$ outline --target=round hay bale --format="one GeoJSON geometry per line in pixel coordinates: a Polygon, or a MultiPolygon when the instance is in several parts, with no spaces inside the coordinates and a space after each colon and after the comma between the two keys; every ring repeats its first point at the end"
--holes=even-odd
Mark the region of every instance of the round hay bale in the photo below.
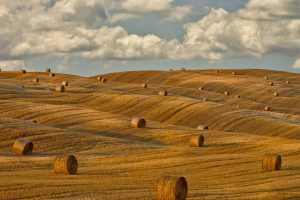
{"type": "Polygon", "coordinates": [[[284,82],[287,84],[291,84],[290,83],[288,80],[284,82]]]}
{"type": "Polygon", "coordinates": [[[271,86],[274,86],[274,83],[273,82],[269,82],[270,87],[271,86]]]}
{"type": "Polygon", "coordinates": [[[25,120],[25,124],[26,123],[30,125],[36,125],[37,124],[37,120],[33,119],[29,120],[25,120]]]}
{"type": "Polygon", "coordinates": [[[107,81],[107,79],[103,78],[102,77],[101,82],[106,83],[107,81]]]}
{"type": "Polygon", "coordinates": [[[237,73],[236,72],[232,72],[232,75],[236,75],[237,73]]]}
{"type": "Polygon", "coordinates": [[[262,169],[265,171],[276,171],[281,169],[282,159],[280,155],[276,154],[268,154],[264,155],[262,162],[262,169]]]}
{"type": "Polygon", "coordinates": [[[264,76],[264,79],[267,80],[270,78],[268,76],[264,76]]]}
{"type": "Polygon", "coordinates": [[[55,77],[55,74],[54,73],[50,73],[49,76],[51,77],[55,77]]]}
{"type": "Polygon", "coordinates": [[[143,89],[144,88],[147,88],[147,84],[145,83],[146,84],[142,84],[143,89]]]}
{"type": "Polygon", "coordinates": [[[195,136],[191,136],[189,141],[190,147],[202,147],[204,144],[204,137],[201,135],[193,135],[195,136]]]}
{"type": "Polygon", "coordinates": [[[208,130],[208,127],[204,125],[201,125],[197,126],[197,129],[202,131],[207,130],[208,130]]]}
{"type": "Polygon", "coordinates": [[[274,95],[275,97],[279,96],[279,93],[275,92],[274,95]]]}
{"type": "Polygon", "coordinates": [[[146,126],[146,120],[138,116],[134,117],[131,121],[131,127],[134,128],[145,128],[146,126]]]}
{"type": "Polygon", "coordinates": [[[33,148],[33,143],[29,140],[24,138],[20,138],[16,140],[15,139],[12,149],[12,153],[20,155],[27,155],[32,154],[33,148]]]}
{"type": "Polygon", "coordinates": [[[240,98],[240,95],[237,95],[234,97],[239,98],[240,98]]]}
{"type": "Polygon", "coordinates": [[[57,86],[55,88],[55,92],[60,93],[64,93],[65,91],[65,87],[62,85],[57,86]]]}
{"type": "Polygon", "coordinates": [[[160,90],[158,94],[161,96],[168,96],[168,92],[165,90],[161,90],[161,92],[160,90]]]}
{"type": "Polygon", "coordinates": [[[186,200],[187,194],[188,192],[188,188],[186,179],[184,177],[165,175],[163,175],[159,180],[157,184],[156,193],[156,199],[159,200],[186,200]]]}
{"type": "Polygon", "coordinates": [[[46,68],[46,72],[49,73],[51,73],[51,69],[50,68],[46,68]]]}
{"type": "Polygon", "coordinates": [[[69,82],[68,84],[68,81],[64,81],[66,80],[62,81],[62,86],[68,86],[69,82]]]}
{"type": "Polygon", "coordinates": [[[69,155],[65,156],[58,156],[55,158],[53,168],[54,166],[54,172],[58,174],[76,174],[78,167],[78,163],[76,157],[73,155],[69,155]]]}
{"type": "Polygon", "coordinates": [[[240,109],[240,105],[237,105],[236,108],[239,109],[240,109]]]}
{"type": "Polygon", "coordinates": [[[102,81],[103,77],[102,76],[98,76],[97,79],[97,81],[102,81]]]}
{"type": "Polygon", "coordinates": [[[227,96],[230,94],[228,93],[230,92],[226,91],[223,93],[227,96]]]}
{"type": "Polygon", "coordinates": [[[32,82],[37,83],[39,82],[39,79],[38,78],[34,78],[33,77],[32,82]]]}
{"type": "Polygon", "coordinates": [[[200,90],[204,90],[204,88],[200,86],[199,89],[200,90]]]}
{"type": "Polygon", "coordinates": [[[23,74],[26,74],[26,70],[22,69],[24,70],[21,70],[22,75],[23,74]]]}
{"type": "Polygon", "coordinates": [[[219,70],[214,71],[218,74],[219,72],[219,70]]]}
{"type": "Polygon", "coordinates": [[[265,106],[264,110],[266,111],[270,111],[272,109],[270,107],[266,106],[265,106]]]}
{"type": "Polygon", "coordinates": [[[205,102],[207,101],[207,98],[203,98],[202,101],[205,102]]]}

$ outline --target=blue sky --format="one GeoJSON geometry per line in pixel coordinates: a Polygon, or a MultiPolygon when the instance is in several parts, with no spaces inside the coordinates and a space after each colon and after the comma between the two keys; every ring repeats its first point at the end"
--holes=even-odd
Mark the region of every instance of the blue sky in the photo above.
{"type": "Polygon", "coordinates": [[[0,69],[5,70],[17,70],[23,68],[30,70],[43,70],[48,66],[59,72],[76,74],[86,76],[103,73],[132,70],[163,70],[171,68],[207,69],[214,68],[262,68],[298,72],[300,67],[300,1],[280,0],[165,0],[94,0],[90,1],[76,0],[39,0],[17,1],[1,0],[4,2],[0,6],[0,26],[5,28],[0,29],[0,69]]]}

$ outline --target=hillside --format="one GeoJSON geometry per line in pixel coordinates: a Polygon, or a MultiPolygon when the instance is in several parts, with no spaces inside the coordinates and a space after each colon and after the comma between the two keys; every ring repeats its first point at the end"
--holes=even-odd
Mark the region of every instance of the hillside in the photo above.
{"type": "Polygon", "coordinates": [[[0,199],[155,199],[155,189],[157,181],[163,174],[183,175],[188,182],[188,199],[265,199],[300,198],[300,173],[300,78],[299,74],[267,70],[248,69],[244,70],[217,70],[138,71],[102,74],[108,81],[103,83],[96,80],[97,76],[83,77],[66,74],[57,74],[54,78],[43,72],[0,72],[0,199]],[[52,165],[56,155],[72,154],[76,156],[79,164],[78,173],[70,176],[55,174],[52,165]],[[15,156],[10,152],[14,140],[21,137],[29,138],[34,144],[33,155],[15,156]],[[276,153],[282,156],[282,170],[273,172],[262,172],[261,161],[265,153],[276,153]],[[148,121],[145,129],[130,128],[130,120],[137,115],[143,116],[148,121]],[[202,134],[205,139],[204,147],[196,148],[189,147],[189,138],[195,134],[202,134]],[[54,93],[53,88],[64,80],[69,82],[65,93],[54,93]],[[198,125],[207,125],[210,130],[202,131],[196,129],[198,125]],[[158,96],[159,90],[168,90],[168,96],[158,96]],[[37,119],[37,124],[29,124],[24,120],[37,119]],[[40,83],[33,83],[32,79],[38,77],[40,83]],[[147,89],[142,87],[142,83],[148,83],[147,89]],[[267,105],[271,111],[264,110],[267,105]],[[228,97],[223,92],[229,92],[228,97]]]}

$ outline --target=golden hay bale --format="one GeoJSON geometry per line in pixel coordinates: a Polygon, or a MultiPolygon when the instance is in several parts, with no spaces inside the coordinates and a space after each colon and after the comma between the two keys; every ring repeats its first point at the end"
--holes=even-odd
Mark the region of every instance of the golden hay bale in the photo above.
{"type": "Polygon", "coordinates": [[[51,77],[55,77],[55,74],[54,73],[50,73],[49,76],[51,77]]]}
{"type": "Polygon", "coordinates": [[[287,84],[291,84],[290,83],[288,80],[284,82],[287,84]]]}
{"type": "Polygon", "coordinates": [[[262,162],[262,169],[265,171],[276,171],[281,169],[282,159],[280,155],[274,154],[268,154],[264,155],[262,162]]]}
{"type": "Polygon", "coordinates": [[[226,91],[223,93],[227,96],[230,94],[228,93],[230,92],[226,91]]]}
{"type": "Polygon", "coordinates": [[[161,92],[160,90],[158,94],[161,96],[168,96],[168,92],[165,90],[161,90],[161,92]]]}
{"type": "Polygon", "coordinates": [[[72,155],[69,155],[65,156],[58,156],[55,158],[53,168],[54,166],[54,172],[58,174],[76,174],[78,167],[78,163],[76,157],[72,155]]]}
{"type": "Polygon", "coordinates": [[[272,86],[275,84],[273,82],[269,82],[269,85],[272,86]]]}
{"type": "Polygon", "coordinates": [[[266,106],[265,106],[264,110],[266,111],[270,111],[272,109],[270,107],[266,106]]]}
{"type": "Polygon", "coordinates": [[[217,73],[219,73],[219,70],[214,71],[217,73]]]}
{"type": "Polygon", "coordinates": [[[22,75],[23,74],[26,74],[26,70],[22,69],[24,70],[21,70],[22,75]]]}
{"type": "Polygon", "coordinates": [[[232,75],[236,75],[237,73],[236,72],[232,72],[232,75]]]}
{"type": "Polygon", "coordinates": [[[279,93],[275,92],[274,95],[275,97],[279,96],[279,93]]]}
{"type": "Polygon", "coordinates": [[[37,83],[39,82],[39,79],[38,78],[34,78],[33,77],[32,82],[37,83]]]}
{"type": "Polygon", "coordinates": [[[208,130],[208,127],[204,125],[200,125],[196,127],[198,128],[196,129],[201,130],[208,130]]]}
{"type": "Polygon", "coordinates": [[[193,135],[195,136],[191,136],[189,141],[190,147],[202,147],[204,144],[204,137],[201,135],[193,135]]]}
{"type": "Polygon", "coordinates": [[[145,128],[146,126],[146,120],[138,116],[134,117],[131,121],[131,127],[134,128],[145,128]]]}
{"type": "Polygon", "coordinates": [[[37,120],[33,119],[29,120],[25,120],[25,123],[32,125],[36,125],[37,124],[37,120]]]}
{"type": "Polygon", "coordinates": [[[64,93],[65,91],[65,87],[63,85],[59,85],[55,87],[55,92],[60,93],[64,93]]]}
{"type": "Polygon", "coordinates": [[[199,89],[200,90],[204,90],[204,88],[200,86],[199,89]]]}
{"type": "Polygon", "coordinates": [[[107,79],[103,78],[102,77],[101,82],[106,83],[107,81],[107,79]]]}
{"type": "Polygon", "coordinates": [[[62,81],[61,85],[64,86],[68,86],[69,82],[68,84],[68,81],[64,81],[66,80],[62,81]]]}
{"type": "Polygon", "coordinates": [[[143,89],[144,88],[147,88],[147,84],[145,83],[146,84],[142,84],[143,89]]]}
{"type": "Polygon", "coordinates": [[[102,76],[98,76],[97,79],[97,81],[102,81],[103,77],[102,76]]]}
{"type": "Polygon", "coordinates": [[[157,184],[156,193],[156,199],[159,200],[186,200],[187,195],[188,191],[188,188],[186,179],[183,177],[173,176],[167,175],[163,175],[159,180],[157,184]]]}
{"type": "Polygon", "coordinates": [[[207,98],[203,98],[202,101],[205,102],[207,101],[207,98]]]}
{"type": "Polygon", "coordinates": [[[12,148],[12,153],[20,155],[25,155],[32,154],[33,147],[33,143],[29,140],[24,138],[20,138],[16,140],[15,140],[13,145],[12,148]]]}
{"type": "Polygon", "coordinates": [[[51,69],[50,68],[46,68],[46,72],[49,73],[51,73],[51,69]]]}
{"type": "Polygon", "coordinates": [[[267,80],[270,78],[268,76],[264,76],[264,79],[267,80]]]}
{"type": "Polygon", "coordinates": [[[237,95],[234,97],[239,98],[240,98],[240,95],[237,95]]]}

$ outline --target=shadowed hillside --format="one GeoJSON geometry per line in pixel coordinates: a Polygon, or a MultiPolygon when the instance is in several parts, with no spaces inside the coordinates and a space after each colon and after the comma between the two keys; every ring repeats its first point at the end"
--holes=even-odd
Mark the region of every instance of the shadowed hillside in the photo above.
{"type": "Polygon", "coordinates": [[[157,180],[164,174],[182,175],[186,178],[188,185],[188,199],[250,199],[299,198],[300,176],[300,120],[300,75],[285,72],[249,69],[245,70],[214,70],[146,71],[124,72],[100,75],[107,79],[107,84],[96,80],[98,76],[88,78],[65,74],[56,74],[54,78],[43,72],[0,72],[0,199],[129,199],[155,199],[155,191],[157,180]],[[55,174],[52,165],[56,155],[72,154],[77,157],[79,165],[77,174],[72,176],[55,174]],[[265,153],[276,153],[282,156],[282,170],[273,172],[262,172],[261,161],[265,153]],[[29,138],[34,144],[33,155],[16,156],[11,153],[11,147],[16,138],[29,138]],[[204,147],[196,148],[189,147],[189,138],[196,134],[202,134],[205,139],[204,147]],[[146,128],[139,129],[131,128],[130,121],[136,114],[144,117],[147,122],[146,128]],[[65,93],[55,93],[54,88],[64,80],[69,82],[65,93]],[[202,131],[196,129],[198,125],[206,125],[210,129],[202,131]],[[168,90],[168,96],[158,96],[159,90],[168,90]],[[38,124],[30,124],[25,120],[36,119],[38,124]],[[38,83],[31,82],[36,77],[40,79],[38,83]],[[147,89],[141,86],[147,82],[147,89]],[[266,105],[271,110],[265,111],[266,105]],[[228,97],[223,92],[229,92],[228,97]]]}

